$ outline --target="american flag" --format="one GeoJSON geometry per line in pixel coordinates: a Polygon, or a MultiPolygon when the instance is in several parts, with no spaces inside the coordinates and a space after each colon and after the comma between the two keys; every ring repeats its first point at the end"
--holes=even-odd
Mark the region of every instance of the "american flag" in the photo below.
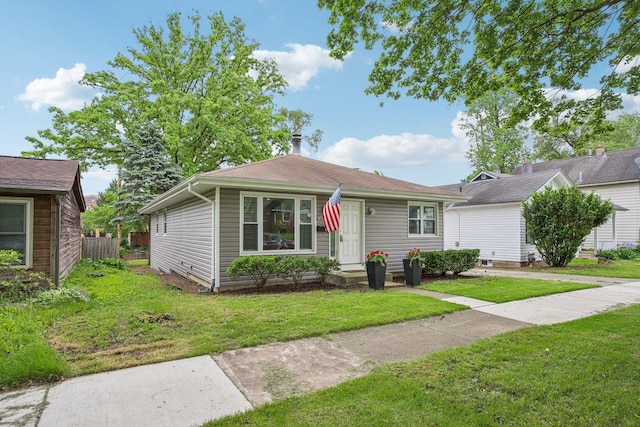
{"type": "Polygon", "coordinates": [[[334,231],[338,229],[340,224],[340,211],[341,189],[341,183],[337,188],[324,206],[322,212],[323,220],[325,225],[325,229],[327,233],[334,231]]]}

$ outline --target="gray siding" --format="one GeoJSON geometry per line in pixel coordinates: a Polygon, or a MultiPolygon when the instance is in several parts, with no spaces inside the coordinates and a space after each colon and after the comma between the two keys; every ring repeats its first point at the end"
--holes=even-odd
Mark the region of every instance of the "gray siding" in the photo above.
{"type": "Polygon", "coordinates": [[[423,251],[443,250],[443,203],[438,203],[437,236],[408,236],[408,201],[400,200],[368,199],[365,203],[365,211],[371,207],[375,208],[376,215],[364,215],[365,227],[365,254],[375,250],[381,250],[389,253],[387,272],[403,272],[402,260],[410,249],[416,247],[423,251]]]}
{"type": "MultiPolygon", "coordinates": [[[[167,231],[165,235],[163,228],[163,211],[159,211],[157,218],[159,222],[158,232],[156,232],[156,214],[151,214],[151,221],[150,238],[151,242],[150,263],[151,267],[166,272],[174,272],[186,277],[191,274],[209,284],[213,276],[212,270],[213,244],[213,206],[201,199],[194,197],[194,199],[182,204],[167,209],[167,231]]],[[[207,197],[212,198],[216,195],[209,193],[207,197]]]]}

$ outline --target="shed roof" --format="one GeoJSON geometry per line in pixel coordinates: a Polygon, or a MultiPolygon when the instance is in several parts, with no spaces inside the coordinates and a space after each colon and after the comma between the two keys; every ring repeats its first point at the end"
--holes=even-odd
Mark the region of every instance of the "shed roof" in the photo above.
{"type": "Polygon", "coordinates": [[[16,193],[26,193],[65,194],[75,190],[79,205],[84,212],[85,203],[80,184],[80,175],[79,162],[74,160],[41,159],[5,156],[0,156],[0,191],[16,193]]]}

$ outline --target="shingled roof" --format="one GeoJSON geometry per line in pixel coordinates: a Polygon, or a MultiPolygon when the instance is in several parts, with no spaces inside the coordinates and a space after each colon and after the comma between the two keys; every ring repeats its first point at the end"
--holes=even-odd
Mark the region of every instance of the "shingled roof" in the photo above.
{"type": "Polygon", "coordinates": [[[557,169],[522,175],[505,176],[497,179],[490,179],[482,180],[466,183],[454,184],[437,187],[449,191],[456,191],[472,198],[466,202],[458,202],[455,206],[467,206],[491,204],[522,202],[526,200],[536,191],[542,188],[553,179],[556,175],[561,174],[565,176],[562,170],[557,169]]]}
{"type": "MultiPolygon", "coordinates": [[[[640,157],[640,147],[628,149],[583,156],[568,158],[547,162],[533,163],[532,168],[533,172],[562,169],[578,186],[584,186],[633,181],[640,181],[640,169],[634,160],[640,157]]],[[[523,168],[521,164],[514,170],[514,174],[523,174],[523,168]]]]}
{"type": "Polygon", "coordinates": [[[79,205],[83,212],[85,204],[80,184],[80,175],[79,162],[71,160],[40,159],[5,156],[0,156],[0,191],[18,193],[65,194],[75,190],[79,205]]]}
{"type": "Polygon", "coordinates": [[[342,183],[342,197],[371,197],[418,200],[441,201],[458,201],[467,199],[464,195],[447,191],[443,189],[421,185],[308,158],[295,154],[291,154],[253,163],[197,174],[182,182],[141,209],[141,213],[150,213],[187,199],[194,190],[201,194],[217,187],[229,187],[268,191],[309,192],[330,195],[342,183]]]}
{"type": "Polygon", "coordinates": [[[321,161],[294,154],[291,154],[262,161],[200,174],[199,177],[214,178],[228,178],[267,181],[284,184],[291,183],[333,188],[342,183],[343,193],[352,190],[370,190],[408,193],[412,192],[446,196],[452,195],[444,190],[412,183],[321,161]]]}

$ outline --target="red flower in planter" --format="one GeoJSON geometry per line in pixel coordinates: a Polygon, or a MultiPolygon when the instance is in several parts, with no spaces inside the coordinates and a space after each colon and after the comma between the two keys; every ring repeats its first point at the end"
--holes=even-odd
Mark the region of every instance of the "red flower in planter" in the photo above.
{"type": "Polygon", "coordinates": [[[389,253],[384,252],[379,250],[375,250],[367,254],[366,257],[367,262],[373,262],[378,263],[386,267],[387,259],[389,257],[389,253]]]}

